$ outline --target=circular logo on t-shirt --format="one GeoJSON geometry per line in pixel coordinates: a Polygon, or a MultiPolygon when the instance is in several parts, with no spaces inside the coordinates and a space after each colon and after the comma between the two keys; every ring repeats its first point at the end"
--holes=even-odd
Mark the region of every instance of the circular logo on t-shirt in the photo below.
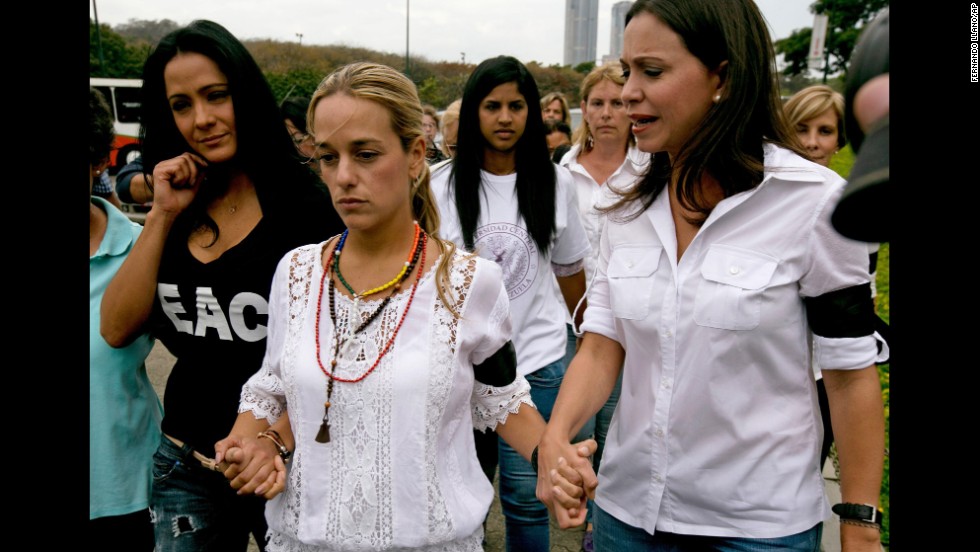
{"type": "Polygon", "coordinates": [[[538,268],[538,256],[535,242],[524,228],[510,223],[494,223],[477,228],[474,237],[475,250],[483,257],[495,261],[502,269],[504,283],[510,300],[517,298],[527,291],[535,280],[538,268]]]}

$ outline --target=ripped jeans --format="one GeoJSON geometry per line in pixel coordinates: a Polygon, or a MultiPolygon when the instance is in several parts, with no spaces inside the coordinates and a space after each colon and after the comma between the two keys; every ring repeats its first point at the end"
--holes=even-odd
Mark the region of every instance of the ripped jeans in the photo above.
{"type": "Polygon", "coordinates": [[[265,547],[267,525],[264,518],[265,499],[254,496],[239,496],[222,474],[205,469],[192,455],[192,450],[189,446],[180,447],[163,435],[160,446],[153,456],[151,503],[150,508],[156,543],[156,552],[246,551],[249,543],[248,534],[253,534],[262,551],[265,547]]]}

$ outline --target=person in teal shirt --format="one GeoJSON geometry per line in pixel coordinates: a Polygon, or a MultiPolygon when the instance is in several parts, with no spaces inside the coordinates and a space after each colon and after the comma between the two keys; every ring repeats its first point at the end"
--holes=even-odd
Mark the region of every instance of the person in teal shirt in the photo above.
{"type": "Polygon", "coordinates": [[[105,289],[130,251],[142,229],[106,200],[91,194],[93,184],[106,168],[114,133],[108,105],[98,91],[90,89],[90,378],[90,457],[89,461],[90,509],[89,533],[93,541],[108,549],[152,551],[154,545],[153,530],[149,514],[152,457],[160,441],[161,404],[148,378],[144,362],[155,342],[147,333],[123,348],[112,348],[100,335],[100,306],[105,289]]]}

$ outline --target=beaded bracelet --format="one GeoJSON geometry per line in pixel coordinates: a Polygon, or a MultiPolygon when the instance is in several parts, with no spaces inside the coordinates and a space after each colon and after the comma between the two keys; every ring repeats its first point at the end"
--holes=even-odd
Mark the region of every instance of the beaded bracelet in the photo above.
{"type": "Polygon", "coordinates": [[[278,432],[272,429],[267,430],[259,433],[257,438],[267,438],[273,441],[284,464],[288,464],[291,458],[292,452],[288,450],[278,432]]]}
{"type": "Polygon", "coordinates": [[[870,528],[876,528],[880,533],[882,529],[879,524],[857,520],[849,519],[840,519],[840,523],[844,524],[848,524],[870,528]]]}

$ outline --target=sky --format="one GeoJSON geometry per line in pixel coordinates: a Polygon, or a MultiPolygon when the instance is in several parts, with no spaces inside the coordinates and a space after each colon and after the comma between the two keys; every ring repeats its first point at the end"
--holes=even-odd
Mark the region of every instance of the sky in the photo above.
{"type": "MultiPolygon", "coordinates": [[[[313,45],[339,44],[404,55],[406,48],[406,14],[408,10],[408,48],[411,56],[420,56],[432,61],[463,61],[475,64],[487,58],[502,54],[511,55],[525,62],[536,61],[544,65],[563,64],[563,47],[565,0],[339,0],[167,0],[159,3],[142,0],[89,0],[90,17],[94,18],[96,8],[99,22],[115,26],[133,19],[154,20],[169,19],[183,25],[195,19],[210,19],[221,24],[240,39],[269,39],[313,45]]],[[[813,26],[813,15],[808,11],[812,0],[757,0],[774,40],[787,37],[794,29],[813,26]]],[[[619,0],[600,0],[598,14],[597,59],[610,52],[611,6],[619,0]]]]}

